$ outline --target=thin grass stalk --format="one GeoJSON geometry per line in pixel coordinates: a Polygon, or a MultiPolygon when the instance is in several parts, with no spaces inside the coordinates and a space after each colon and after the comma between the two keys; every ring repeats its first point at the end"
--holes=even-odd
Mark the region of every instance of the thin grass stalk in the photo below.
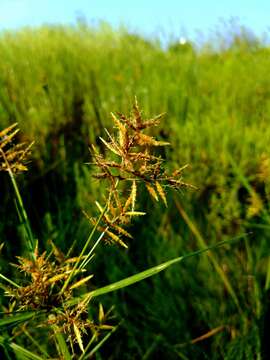
{"type": "Polygon", "coordinates": [[[44,356],[48,359],[50,357],[49,355],[42,347],[33,337],[24,327],[23,331],[24,333],[37,348],[43,355],[44,356]]]}
{"type": "MultiPolygon", "coordinates": [[[[248,192],[251,196],[255,194],[257,194],[256,193],[250,184],[248,180],[242,172],[238,165],[237,164],[231,156],[230,155],[229,159],[235,173],[248,192]]],[[[266,272],[265,284],[264,289],[267,290],[270,288],[270,257],[269,255],[267,263],[266,272]]],[[[270,215],[268,211],[263,207],[261,210],[262,214],[263,214],[268,225],[270,225],[270,215]]]]}
{"type": "MultiPolygon", "coordinates": [[[[102,218],[106,211],[107,207],[108,206],[105,206],[102,213],[100,215],[89,236],[75,264],[74,265],[72,270],[65,282],[59,294],[60,295],[62,295],[63,294],[75,273],[84,254],[87,249],[88,246],[91,241],[100,222],[102,218]]],[[[95,242],[94,247],[98,246],[97,245],[101,240],[102,239],[98,239],[96,243],[95,242]]]]}
{"type": "Polygon", "coordinates": [[[9,355],[8,350],[5,345],[4,343],[2,346],[4,350],[5,355],[7,360],[13,360],[9,355]]]}
{"type": "MultiPolygon", "coordinates": [[[[209,251],[207,255],[212,263],[216,271],[222,280],[224,284],[224,285],[231,296],[240,313],[242,313],[242,309],[241,309],[239,301],[235,292],[227,276],[223,270],[218,263],[218,262],[213,253],[209,251]]],[[[196,226],[189,217],[181,205],[179,201],[175,199],[175,203],[178,210],[180,214],[197,240],[197,241],[199,245],[202,249],[206,247],[207,245],[205,240],[204,239],[196,226]]]]}
{"type": "Polygon", "coordinates": [[[59,330],[59,328],[55,325],[52,326],[52,327],[54,331],[54,337],[59,354],[59,356],[65,360],[71,360],[72,358],[72,357],[69,351],[65,340],[63,335],[59,330]]]}
{"type": "Polygon", "coordinates": [[[84,359],[87,352],[90,348],[92,344],[97,338],[97,333],[94,333],[92,336],[85,349],[85,352],[81,354],[78,360],[82,360],[84,359]]]}
{"type": "Polygon", "coordinates": [[[14,189],[17,202],[17,208],[19,218],[23,221],[22,222],[23,226],[27,235],[27,238],[26,245],[30,255],[34,260],[35,258],[34,251],[35,247],[35,243],[29,220],[23,202],[16,180],[10,166],[5,154],[3,150],[1,149],[0,148],[1,153],[6,164],[8,173],[11,180],[12,185],[14,189]]]}
{"type": "Polygon", "coordinates": [[[0,343],[3,344],[7,344],[9,348],[10,348],[21,358],[31,360],[44,360],[44,358],[39,356],[28,350],[13,342],[7,342],[5,338],[1,336],[0,337],[0,343]]]}
{"type": "Polygon", "coordinates": [[[37,314],[35,312],[31,312],[27,311],[25,312],[20,312],[15,315],[7,317],[5,317],[2,319],[0,319],[0,328],[8,326],[14,326],[20,323],[25,322],[29,320],[34,318],[37,314]]]}
{"type": "Polygon", "coordinates": [[[111,330],[100,342],[91,350],[89,354],[85,355],[84,356],[82,359],[88,359],[92,357],[101,347],[111,336],[118,328],[120,325],[120,324],[118,325],[111,330]]]}
{"type": "Polygon", "coordinates": [[[140,360],[146,360],[150,358],[156,348],[159,344],[162,339],[162,335],[157,335],[152,343],[148,348],[142,357],[142,359],[140,360]]]}
{"type": "Polygon", "coordinates": [[[97,240],[89,252],[86,256],[85,258],[79,267],[79,269],[81,269],[85,267],[89,262],[90,258],[91,260],[91,255],[92,255],[95,249],[100,242],[104,236],[108,227],[105,229],[106,230],[102,232],[97,240]]]}
{"type": "Polygon", "coordinates": [[[0,273],[0,278],[1,278],[12,285],[18,288],[20,288],[20,286],[13,281],[11,280],[5,276],[1,274],[0,273]]]}
{"type": "Polygon", "coordinates": [[[91,254],[93,255],[89,257],[86,262],[85,261],[83,267],[86,268],[89,262],[94,258],[95,254],[91,254]]]}

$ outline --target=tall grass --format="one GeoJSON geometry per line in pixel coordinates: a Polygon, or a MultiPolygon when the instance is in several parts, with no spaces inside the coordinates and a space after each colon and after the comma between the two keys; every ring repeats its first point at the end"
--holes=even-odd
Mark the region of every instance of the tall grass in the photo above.
{"type": "MultiPolygon", "coordinates": [[[[269,352],[265,335],[268,324],[269,250],[268,237],[269,161],[269,115],[270,84],[268,80],[268,66],[269,49],[259,42],[250,41],[245,37],[236,37],[231,45],[217,52],[211,45],[196,51],[192,46],[172,44],[165,50],[158,41],[147,40],[123,30],[115,32],[105,24],[95,30],[81,25],[71,28],[58,26],[0,34],[0,124],[2,129],[17,120],[22,130],[21,140],[38,139],[28,179],[17,178],[34,231],[45,245],[48,238],[68,252],[67,238],[72,239],[75,249],[79,248],[88,231],[87,221],[81,219],[80,208],[85,209],[91,216],[95,211],[91,204],[104,191],[99,182],[90,182],[87,165],[81,165],[89,160],[87,143],[97,143],[97,147],[102,150],[99,138],[104,128],[112,129],[108,114],[119,109],[127,113],[136,93],[146,115],[167,112],[162,129],[154,131],[161,141],[171,141],[171,149],[159,150],[174,168],[178,162],[192,164],[186,180],[199,186],[197,191],[183,193],[181,201],[185,212],[178,211],[173,196],[167,196],[168,209],[166,213],[159,207],[152,209],[145,198],[140,200],[145,209],[151,209],[145,220],[137,220],[133,229],[134,237],[143,241],[131,241],[129,259],[107,247],[97,250],[97,257],[106,258],[106,263],[97,260],[93,268],[103,286],[163,261],[165,253],[171,259],[180,253],[192,251],[203,241],[208,245],[244,232],[253,232],[240,247],[220,250],[214,262],[208,257],[190,259],[181,269],[172,268],[158,278],[149,279],[132,290],[111,294],[119,314],[127,320],[121,325],[121,337],[112,334],[111,345],[104,346],[102,353],[105,358],[118,358],[124,350],[127,357],[154,358],[158,355],[168,358],[225,358],[230,359],[266,356],[269,352]],[[191,341],[220,327],[224,330],[195,343],[191,341]],[[233,292],[225,283],[228,277],[233,292]],[[225,274],[222,281],[218,268],[225,274]],[[140,226],[146,221],[147,227],[140,226]]],[[[21,227],[15,228],[15,220],[8,216],[13,208],[9,200],[10,189],[5,179],[1,178],[4,191],[0,193],[2,203],[0,231],[3,239],[9,238],[13,246],[17,247],[15,240],[21,233],[21,227]]]]}

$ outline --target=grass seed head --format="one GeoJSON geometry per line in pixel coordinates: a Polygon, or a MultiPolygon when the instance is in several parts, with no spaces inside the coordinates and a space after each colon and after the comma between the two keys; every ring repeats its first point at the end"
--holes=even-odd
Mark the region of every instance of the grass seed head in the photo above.
{"type": "MultiPolygon", "coordinates": [[[[167,201],[165,188],[171,187],[178,190],[179,188],[189,185],[181,181],[182,172],[185,166],[168,175],[164,168],[164,161],[161,157],[156,155],[154,150],[156,147],[169,145],[169,142],[159,141],[152,136],[143,132],[158,125],[165,114],[161,114],[149,120],[144,120],[136,98],[130,117],[120,113],[111,115],[117,134],[111,134],[106,130],[108,140],[100,138],[107,150],[107,155],[100,154],[94,146],[92,152],[93,163],[99,171],[93,176],[108,183],[108,191],[107,210],[103,215],[102,220],[104,225],[99,227],[108,235],[104,238],[110,242],[119,244],[126,247],[124,240],[128,233],[123,229],[123,225],[128,225],[131,221],[131,217],[143,215],[145,212],[135,211],[137,196],[137,188],[140,183],[144,184],[151,197],[156,201],[161,200],[167,207],[167,201]],[[130,188],[129,195],[127,195],[126,187],[130,188]]],[[[98,205],[100,213],[104,210],[98,205]]]]}
{"type": "Polygon", "coordinates": [[[28,144],[24,142],[23,143],[15,144],[16,135],[20,131],[17,127],[17,122],[0,132],[0,171],[10,171],[13,173],[17,173],[29,170],[27,169],[27,160],[30,154],[33,143],[28,144]]]}

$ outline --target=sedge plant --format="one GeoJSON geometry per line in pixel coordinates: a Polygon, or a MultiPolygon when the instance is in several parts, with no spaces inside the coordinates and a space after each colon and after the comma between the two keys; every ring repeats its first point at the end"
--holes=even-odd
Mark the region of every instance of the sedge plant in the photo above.
{"type": "Polygon", "coordinates": [[[91,164],[96,167],[95,178],[107,183],[104,199],[96,201],[98,215],[94,218],[85,213],[92,227],[90,234],[79,253],[73,255],[71,250],[66,255],[51,242],[51,252],[40,252],[38,242],[34,237],[16,179],[18,173],[27,170],[28,157],[32,148],[32,144],[16,143],[18,130],[15,124],[0,132],[0,170],[8,173],[13,187],[20,221],[24,227],[27,253],[16,258],[16,270],[18,274],[14,279],[4,274],[0,274],[1,286],[5,293],[6,299],[2,304],[0,324],[1,331],[0,343],[7,358],[41,359],[87,359],[93,356],[115,331],[119,325],[113,315],[113,307],[106,312],[100,302],[98,308],[93,301],[94,298],[133,284],[156,274],[174,264],[224,244],[228,241],[187,254],[165,262],[112,284],[101,287],[94,283],[94,276],[89,269],[96,247],[103,241],[126,249],[132,237],[129,227],[134,217],[144,216],[145,212],[137,206],[138,193],[145,189],[154,201],[162,201],[167,206],[167,193],[169,189],[178,190],[184,187],[193,187],[183,181],[182,174],[186,166],[169,173],[161,156],[156,154],[155,149],[170,144],[158,140],[149,134],[148,130],[159,125],[163,115],[158,115],[152,119],[144,120],[136,100],[130,115],[112,114],[112,118],[116,131],[115,135],[107,132],[107,139],[100,138],[107,151],[100,153],[94,145],[91,149],[91,164]],[[48,338],[45,344],[40,339],[45,336],[48,338]],[[96,316],[92,315],[93,311],[88,311],[94,309],[96,316]]]}

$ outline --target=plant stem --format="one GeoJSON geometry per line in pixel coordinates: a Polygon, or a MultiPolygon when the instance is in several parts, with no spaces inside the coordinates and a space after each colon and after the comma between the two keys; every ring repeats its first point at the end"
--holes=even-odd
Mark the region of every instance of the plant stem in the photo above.
{"type": "Polygon", "coordinates": [[[23,202],[16,180],[12,171],[9,167],[8,171],[15,193],[18,206],[17,207],[18,214],[22,221],[23,226],[27,235],[27,248],[32,258],[35,259],[34,251],[35,247],[35,241],[33,235],[28,217],[23,202]]]}
{"type": "Polygon", "coordinates": [[[30,255],[34,260],[35,258],[34,252],[35,246],[34,239],[29,220],[23,202],[16,180],[6,156],[4,151],[0,148],[1,153],[6,164],[8,173],[11,180],[12,185],[14,189],[17,202],[17,206],[16,207],[20,221],[22,221],[23,226],[25,230],[25,232],[27,236],[27,241],[26,245],[30,255]]]}
{"type": "MultiPolygon", "coordinates": [[[[76,269],[78,268],[79,263],[81,260],[89,244],[92,239],[97,228],[103,216],[107,209],[107,206],[105,206],[103,211],[100,215],[89,236],[78,258],[78,259],[74,265],[74,266],[69,276],[65,282],[59,294],[60,295],[62,295],[66,289],[74,274],[76,269]]],[[[95,244],[94,243],[94,248],[97,246],[100,241],[101,241],[102,237],[99,237],[99,238],[95,244]]],[[[87,258],[89,258],[89,253],[88,256],[87,258]]]]}
{"type": "MultiPolygon", "coordinates": [[[[214,255],[211,251],[208,251],[208,256],[214,267],[216,271],[222,280],[228,292],[231,296],[239,312],[242,313],[242,310],[240,306],[239,301],[235,292],[231,284],[229,279],[226,274],[218,263],[218,262],[214,255]]],[[[196,226],[189,217],[181,205],[179,201],[175,199],[175,204],[180,214],[186,223],[190,230],[196,238],[199,245],[201,249],[206,248],[207,246],[206,242],[199,231],[196,226]]]]}

